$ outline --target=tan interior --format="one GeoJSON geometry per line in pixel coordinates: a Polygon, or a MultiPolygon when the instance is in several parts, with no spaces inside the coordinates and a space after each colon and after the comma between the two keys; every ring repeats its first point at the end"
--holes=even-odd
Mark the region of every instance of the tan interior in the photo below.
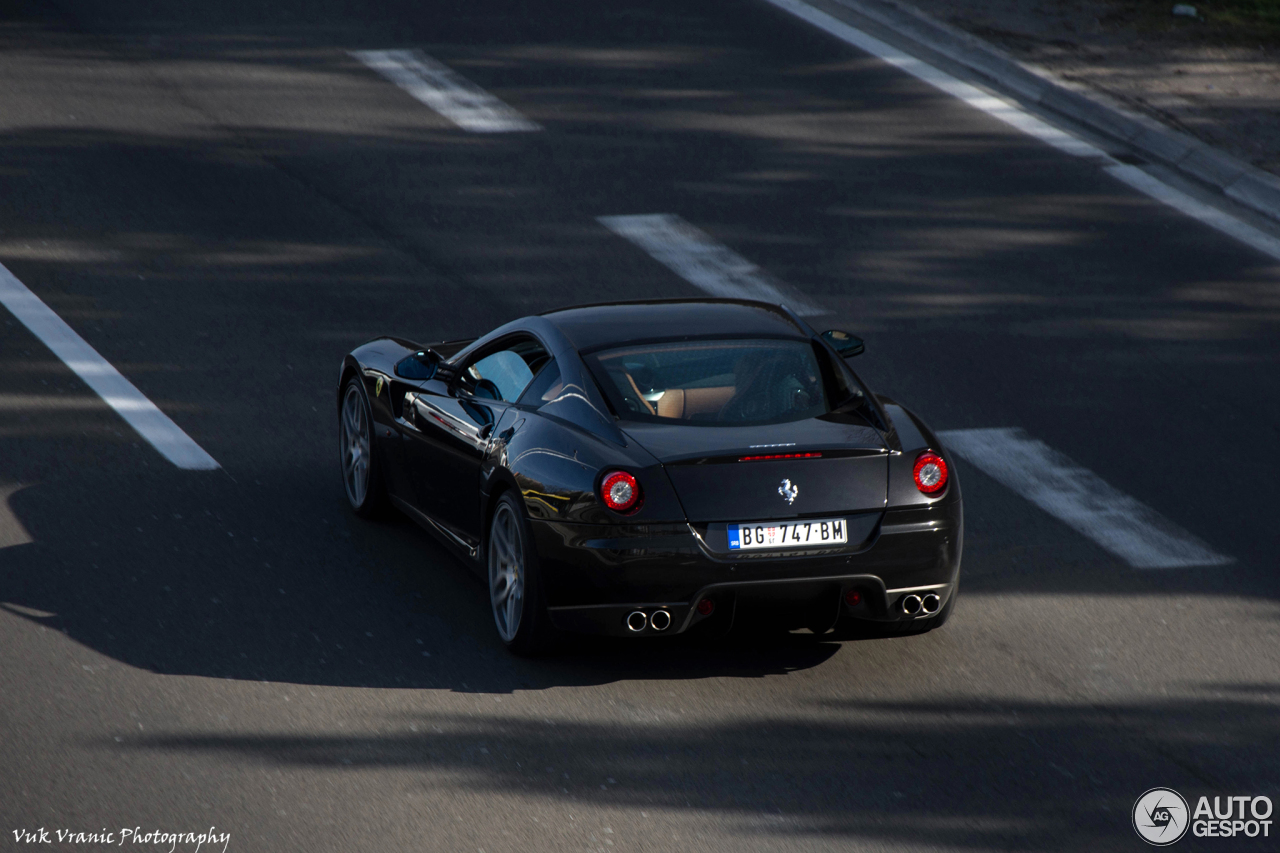
{"type": "Polygon", "coordinates": [[[657,415],[664,418],[687,419],[699,414],[713,414],[719,412],[735,393],[735,386],[721,386],[716,387],[681,389],[668,389],[657,402],[657,415]]]}
{"type": "Polygon", "coordinates": [[[646,413],[651,415],[655,414],[654,410],[651,404],[645,400],[640,390],[631,374],[627,372],[626,377],[635,395],[635,399],[639,401],[640,404],[644,406],[646,413]]]}

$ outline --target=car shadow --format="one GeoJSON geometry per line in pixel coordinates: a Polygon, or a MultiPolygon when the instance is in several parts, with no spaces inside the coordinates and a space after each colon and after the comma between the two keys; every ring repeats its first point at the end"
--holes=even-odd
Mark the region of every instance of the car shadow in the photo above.
{"type": "MultiPolygon", "coordinates": [[[[511,656],[496,638],[484,583],[422,530],[398,515],[374,523],[354,518],[345,505],[336,465],[264,472],[261,479],[238,483],[223,471],[197,477],[160,469],[148,471],[149,489],[131,492],[128,502],[113,499],[121,485],[114,475],[86,472],[15,491],[8,496],[7,511],[21,529],[24,540],[0,549],[0,607],[129,666],[163,674],[317,685],[444,689],[462,692],[498,693],[645,679],[759,678],[818,667],[849,644],[829,635],[771,633],[763,637],[736,630],[721,641],[691,636],[642,640],[573,637],[554,655],[532,661],[511,656]]],[[[1254,575],[1119,572],[1104,562],[1098,570],[1055,582],[1053,565],[998,572],[979,564],[965,586],[965,596],[1022,591],[1168,595],[1173,590],[1256,595],[1254,575]]],[[[998,563],[980,544],[968,557],[998,563]]]]}
{"type": "Polygon", "coordinates": [[[224,474],[209,475],[197,489],[161,473],[157,487],[127,503],[93,500],[94,532],[80,533],[76,513],[62,510],[91,494],[109,495],[118,485],[90,476],[23,489],[10,496],[9,506],[30,540],[0,549],[0,609],[55,631],[126,665],[159,673],[292,683],[369,687],[428,688],[497,693],[634,679],[758,678],[817,666],[839,651],[840,645],[809,634],[772,634],[766,644],[732,634],[723,641],[684,636],[638,641],[569,637],[556,654],[530,661],[509,655],[495,636],[484,583],[420,529],[401,516],[370,523],[349,515],[335,471],[266,478],[257,482],[292,483],[289,488],[237,484],[224,474]]]}

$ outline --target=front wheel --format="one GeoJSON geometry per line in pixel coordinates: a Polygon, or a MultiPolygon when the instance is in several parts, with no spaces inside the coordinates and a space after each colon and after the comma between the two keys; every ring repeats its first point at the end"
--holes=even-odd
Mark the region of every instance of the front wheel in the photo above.
{"type": "Polygon", "coordinates": [[[356,514],[366,518],[377,517],[384,513],[387,503],[387,498],[375,442],[374,442],[371,410],[360,375],[351,378],[344,387],[339,415],[339,446],[341,470],[349,505],[356,514]]]}
{"type": "Polygon", "coordinates": [[[520,656],[533,656],[544,653],[552,648],[555,632],[551,625],[542,598],[537,558],[520,503],[512,493],[506,493],[499,499],[492,516],[487,543],[488,582],[492,611],[498,635],[510,651],[520,656]]]}

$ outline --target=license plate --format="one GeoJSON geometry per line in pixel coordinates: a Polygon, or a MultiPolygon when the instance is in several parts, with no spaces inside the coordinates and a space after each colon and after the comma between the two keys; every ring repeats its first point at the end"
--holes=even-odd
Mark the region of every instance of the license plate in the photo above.
{"type": "Polygon", "coordinates": [[[828,546],[847,543],[847,527],[844,519],[819,519],[788,522],[771,522],[752,524],[728,524],[728,541],[730,550],[769,549],[781,549],[828,546]]]}

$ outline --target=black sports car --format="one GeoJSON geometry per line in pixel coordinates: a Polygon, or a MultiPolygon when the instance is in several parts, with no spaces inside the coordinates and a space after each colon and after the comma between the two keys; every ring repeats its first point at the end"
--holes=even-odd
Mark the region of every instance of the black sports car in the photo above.
{"type": "Polygon", "coordinates": [[[569,308],[513,321],[477,339],[424,345],[389,337],[368,342],[343,359],[338,396],[341,467],[350,506],[364,516],[395,506],[433,533],[487,579],[495,625],[504,643],[516,653],[536,653],[559,631],[631,636],[675,635],[688,630],[727,630],[737,615],[765,612],[782,625],[824,632],[840,624],[871,633],[916,632],[944,623],[956,598],[963,537],[962,500],[956,476],[937,437],[909,410],[869,391],[844,360],[863,351],[862,341],[844,331],[818,333],[787,308],[758,302],[704,299],[618,303],[569,308]]]}

